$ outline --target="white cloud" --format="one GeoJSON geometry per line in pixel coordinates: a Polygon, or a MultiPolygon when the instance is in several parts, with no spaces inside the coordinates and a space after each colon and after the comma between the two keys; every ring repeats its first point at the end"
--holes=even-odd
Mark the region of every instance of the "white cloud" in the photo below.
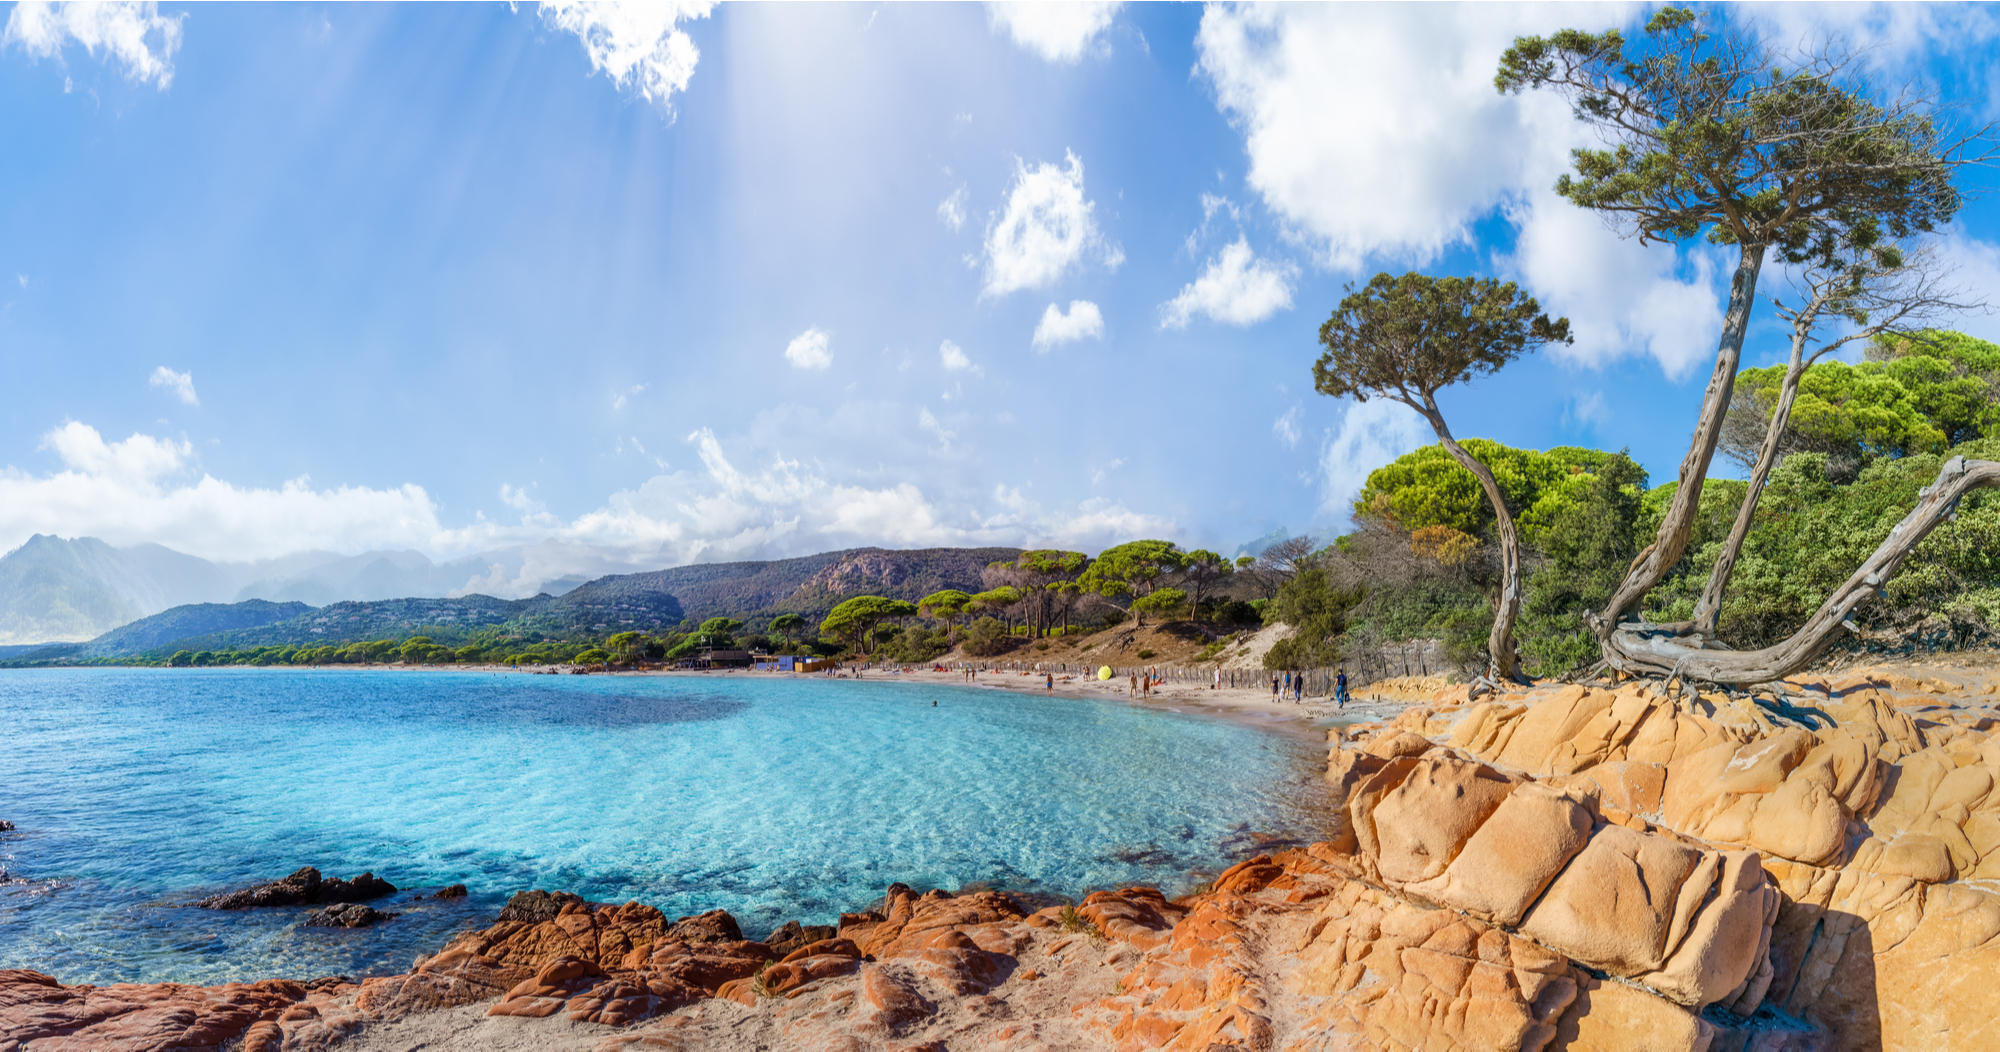
{"type": "Polygon", "coordinates": [[[1017,44],[1048,61],[1073,64],[1079,60],[1112,21],[1122,2],[1036,2],[1032,3],[987,3],[992,29],[1006,31],[1017,44]]]}
{"type": "Polygon", "coordinates": [[[17,274],[17,281],[20,287],[25,290],[28,286],[29,282],[28,276],[24,274],[17,274]]]}
{"type": "Polygon", "coordinates": [[[1201,274],[1171,301],[1161,306],[1161,328],[1184,328],[1194,314],[1204,314],[1217,322],[1246,327],[1292,306],[1291,283],[1298,273],[1295,265],[1257,259],[1243,236],[1208,261],[1201,274]]]}
{"type": "Polygon", "coordinates": [[[61,460],[62,470],[38,477],[11,467],[0,472],[0,550],[16,547],[34,533],[98,537],[116,546],[154,541],[183,552],[217,560],[256,560],[314,548],[350,552],[373,547],[432,547],[440,533],[435,506],[421,487],[314,489],[303,476],[275,488],[243,488],[205,475],[192,481],[193,449],[191,443],[138,434],[108,443],[95,428],[73,420],[43,435],[42,445],[61,460]]]}
{"type": "Polygon", "coordinates": [[[939,352],[941,363],[947,371],[957,372],[964,371],[983,378],[983,368],[974,364],[962,349],[951,340],[947,339],[940,343],[939,352]]]}
{"type": "Polygon", "coordinates": [[[1448,8],[1353,5],[1208,9],[1198,36],[1199,69],[1215,83],[1219,104],[1245,134],[1249,184],[1298,240],[1313,247],[1327,266],[1350,271],[1387,260],[1419,265],[1472,238],[1472,224],[1497,212],[1519,229],[1515,253],[1497,261],[1548,309],[1571,317],[1577,343],[1551,352],[1594,366],[1633,352],[1651,355],[1671,377],[1681,377],[1714,352],[1728,261],[1704,245],[1680,251],[1622,240],[1597,217],[1558,198],[1550,188],[1568,166],[1570,149],[1595,142],[1559,99],[1545,92],[1502,97],[1491,85],[1499,56],[1516,36],[1560,25],[1608,29],[1640,11],[1628,5],[1563,10],[1492,4],[1448,8]]]}
{"type": "Polygon", "coordinates": [[[185,404],[198,407],[199,403],[190,372],[177,372],[163,365],[156,368],[148,380],[148,386],[166,388],[185,404]]]}
{"type": "Polygon", "coordinates": [[[921,410],[918,423],[920,427],[938,439],[940,446],[948,452],[955,437],[956,433],[944,427],[940,421],[926,407],[921,410]]]}
{"type": "MultiPolygon", "coordinates": [[[[982,297],[1003,295],[1020,289],[1041,288],[1053,283],[1092,249],[1102,247],[1102,238],[1094,218],[1094,204],[1085,199],[1082,162],[1073,152],[1067,152],[1064,168],[1043,162],[1032,169],[1016,159],[1016,176],[1001,216],[988,227],[985,241],[986,279],[982,297]]],[[[1123,261],[1123,252],[1113,245],[1103,249],[1107,267],[1114,269],[1123,261]]]]}
{"type": "Polygon", "coordinates": [[[1033,349],[1045,353],[1055,345],[1089,338],[1102,338],[1104,324],[1101,312],[1095,303],[1085,300],[1072,300],[1066,314],[1053,303],[1047,307],[1036,328],[1032,340],[1033,349]]]}
{"type": "Polygon", "coordinates": [[[512,486],[504,481],[499,489],[499,498],[504,504],[521,512],[525,515],[536,515],[545,512],[545,503],[533,499],[526,488],[512,486]]]}
{"type": "Polygon", "coordinates": [[[621,409],[627,404],[629,396],[637,395],[644,392],[647,388],[646,384],[642,383],[633,386],[626,390],[615,392],[611,401],[613,411],[621,409]]]}
{"type": "Polygon", "coordinates": [[[1318,514],[1321,521],[1343,532],[1352,514],[1352,503],[1364,488],[1368,474],[1400,456],[1436,440],[1434,432],[1419,414],[1398,402],[1377,397],[1365,403],[1349,403],[1338,430],[1329,434],[1322,446],[1320,460],[1321,501],[1318,514]]]}
{"type": "Polygon", "coordinates": [[[833,358],[828,350],[829,334],[813,326],[791,340],[787,346],[783,356],[798,370],[824,370],[830,367],[833,358]]]}
{"type": "Polygon", "coordinates": [[[1610,418],[1609,411],[1603,391],[1592,391],[1586,394],[1575,395],[1569,401],[1564,413],[1564,423],[1576,426],[1593,426],[1608,423],[1610,418]]]}
{"type": "Polygon", "coordinates": [[[961,230],[967,217],[964,207],[968,194],[968,188],[962,185],[938,204],[936,212],[941,222],[954,232],[961,230]]]}
{"type": "Polygon", "coordinates": [[[680,22],[705,17],[715,5],[709,0],[667,0],[663,2],[605,2],[601,0],[547,0],[539,5],[541,16],[550,27],[579,36],[594,71],[606,72],[620,90],[634,90],[647,101],[660,103],[671,114],[671,96],[686,89],[700,55],[688,33],[678,27],[680,22]]]}
{"type": "Polygon", "coordinates": [[[1090,477],[1093,484],[1101,483],[1107,476],[1109,472],[1114,471],[1126,464],[1126,458],[1115,458],[1101,467],[1093,471],[1090,477]]]}
{"type": "Polygon", "coordinates": [[[1298,423],[1301,407],[1296,404],[1274,421],[1272,427],[1273,434],[1288,448],[1295,448],[1303,436],[1298,423]]]}
{"type": "Polygon", "coordinates": [[[67,42],[79,43],[94,57],[101,48],[107,57],[122,64],[129,79],[164,90],[170,86],[174,73],[172,59],[182,40],[181,15],[161,17],[154,2],[49,3],[42,0],[21,0],[10,14],[4,30],[0,32],[0,45],[18,45],[32,57],[56,59],[67,42]]]}

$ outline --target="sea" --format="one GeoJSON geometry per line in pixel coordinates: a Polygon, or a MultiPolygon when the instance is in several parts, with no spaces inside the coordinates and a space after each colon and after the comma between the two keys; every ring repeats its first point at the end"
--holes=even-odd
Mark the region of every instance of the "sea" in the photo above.
{"type": "Polygon", "coordinates": [[[570,891],[596,902],[645,902],[674,917],[727,908],[753,939],[789,920],[823,924],[879,901],[891,882],[955,892],[998,887],[1046,903],[1139,883],[1181,894],[1257,851],[1312,840],[1325,829],[1323,749],[1311,736],[1157,705],[874,677],[859,680],[787,675],[555,676],[486,671],[114,668],[0,671],[0,816],[17,827],[0,835],[0,968],[33,968],[69,983],[192,982],[398,974],[460,932],[485,928],[512,893],[533,888],[570,891]],[[399,916],[366,930],[302,927],[308,907],[218,912],[189,906],[200,897],[280,878],[305,865],[344,879],[369,871],[400,889],[372,906],[399,916]],[[471,894],[441,901],[429,893],[460,882],[471,894]]]}

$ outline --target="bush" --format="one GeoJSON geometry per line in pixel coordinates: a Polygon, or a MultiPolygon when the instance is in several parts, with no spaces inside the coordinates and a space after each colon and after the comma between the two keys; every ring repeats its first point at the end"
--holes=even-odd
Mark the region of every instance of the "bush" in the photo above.
{"type": "Polygon", "coordinates": [[[1136,655],[1139,659],[1144,660],[1152,658],[1156,652],[1149,648],[1142,648],[1136,655]]]}
{"type": "Polygon", "coordinates": [[[573,660],[578,664],[601,664],[609,661],[611,657],[609,651],[594,647],[577,654],[573,660]]]}
{"type": "Polygon", "coordinates": [[[1012,641],[1006,627],[997,619],[988,616],[977,619],[969,628],[962,648],[967,654],[979,657],[993,656],[1011,649],[1012,641]]]}

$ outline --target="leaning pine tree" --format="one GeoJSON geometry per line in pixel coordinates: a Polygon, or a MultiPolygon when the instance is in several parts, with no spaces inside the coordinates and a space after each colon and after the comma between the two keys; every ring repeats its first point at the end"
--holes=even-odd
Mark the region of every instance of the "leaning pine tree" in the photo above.
{"type": "Polygon", "coordinates": [[[1549,320],[1532,297],[1523,296],[1514,284],[1491,279],[1435,278],[1413,272],[1397,277],[1381,272],[1364,288],[1345,297],[1319,332],[1324,351],[1313,367],[1316,391],[1333,397],[1352,396],[1360,403],[1375,395],[1400,401],[1425,416],[1446,450],[1478,480],[1494,510],[1502,560],[1502,577],[1488,644],[1489,680],[1518,679],[1520,667],[1511,636],[1522,602],[1522,556],[1512,516],[1492,471],[1455,441],[1434,398],[1441,388],[1496,370],[1529,351],[1551,342],[1570,342],[1568,319],[1549,320]]]}
{"type": "Polygon", "coordinates": [[[1503,56],[1495,83],[1502,93],[1547,89],[1561,96],[1607,145],[1573,152],[1574,173],[1561,176],[1555,190],[1576,205],[1598,211],[1646,242],[1679,243],[1698,237],[1736,250],[1737,259],[1714,367],[1678,484],[1652,543],[1643,550],[1603,608],[1586,616],[1608,668],[1628,673],[1655,672],[1721,683],[1763,683],[1804,669],[1822,652],[1858,604],[1877,594],[1914,547],[1975,487],[2000,483],[2000,464],[1952,459],[1903,521],[1792,638],[1760,651],[1738,652],[1722,648],[1708,631],[1723,582],[1717,582],[1696,623],[1651,625],[1635,613],[1644,596],[1680,562],[1692,536],[1706,474],[1721,435],[1762,266],[1772,252],[1791,267],[1818,267],[1836,315],[1866,296],[1841,260],[1881,272],[1900,269],[1902,261],[1873,249],[1949,225],[1963,203],[1952,182],[1960,168],[1988,159],[1991,126],[1955,137],[1924,97],[1877,98],[1852,57],[1825,49],[1787,61],[1753,37],[1706,35],[1692,11],[1668,7],[1649,20],[1645,40],[1629,54],[1622,34],[1565,30],[1547,37],[1519,38],[1503,56]]]}

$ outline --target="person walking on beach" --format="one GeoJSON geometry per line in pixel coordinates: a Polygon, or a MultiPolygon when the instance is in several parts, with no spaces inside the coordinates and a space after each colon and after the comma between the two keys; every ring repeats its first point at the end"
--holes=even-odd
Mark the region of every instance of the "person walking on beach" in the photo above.
{"type": "Polygon", "coordinates": [[[1303,672],[1295,674],[1293,683],[1295,704],[1302,704],[1303,692],[1305,677],[1303,672]]]}
{"type": "Polygon", "coordinates": [[[1138,679],[1137,672],[1134,671],[1128,674],[1128,697],[1135,698],[1138,696],[1138,679]]]}
{"type": "Polygon", "coordinates": [[[1274,673],[1271,679],[1271,692],[1274,699],[1278,696],[1280,687],[1280,676],[1274,673]]]}
{"type": "Polygon", "coordinates": [[[1339,669],[1336,679],[1336,690],[1335,694],[1338,707],[1344,709],[1348,699],[1348,685],[1347,676],[1343,665],[1339,669]]]}

